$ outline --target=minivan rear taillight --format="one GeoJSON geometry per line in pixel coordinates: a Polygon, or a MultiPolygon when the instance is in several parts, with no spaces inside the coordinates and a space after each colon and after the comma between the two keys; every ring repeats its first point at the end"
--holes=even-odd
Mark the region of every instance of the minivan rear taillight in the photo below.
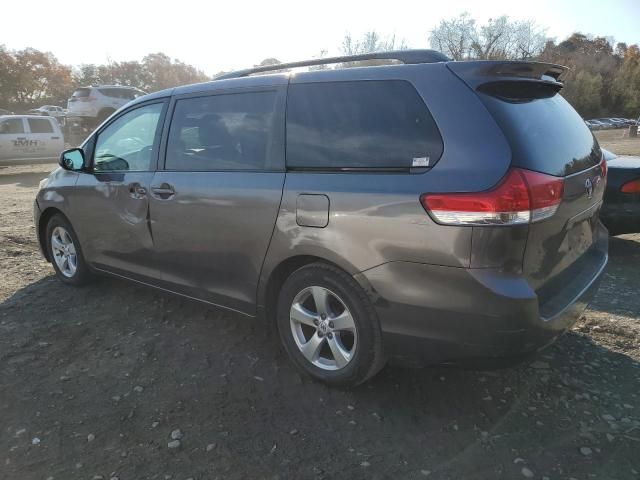
{"type": "Polygon", "coordinates": [[[506,225],[523,224],[540,221],[550,217],[555,213],[561,201],[563,192],[563,179],[549,175],[518,168],[511,168],[498,185],[488,191],[473,193],[451,193],[423,194],[420,198],[421,203],[427,212],[440,224],[453,225],[506,225]]]}
{"type": "Polygon", "coordinates": [[[603,154],[603,156],[600,163],[601,176],[604,180],[606,178],[608,169],[607,163],[603,154]]]}

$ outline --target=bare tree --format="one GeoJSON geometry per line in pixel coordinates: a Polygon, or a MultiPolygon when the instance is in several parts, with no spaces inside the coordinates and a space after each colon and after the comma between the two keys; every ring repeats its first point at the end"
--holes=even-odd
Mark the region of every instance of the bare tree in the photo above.
{"type": "Polygon", "coordinates": [[[506,16],[490,19],[483,25],[477,25],[467,12],[456,17],[443,20],[431,31],[429,39],[431,47],[441,51],[455,60],[480,59],[492,60],[507,59],[523,59],[535,57],[541,53],[544,48],[546,40],[546,31],[536,25],[534,21],[512,21],[506,16]]]}
{"type": "MultiPolygon", "coordinates": [[[[341,49],[343,55],[356,55],[383,51],[398,50],[405,50],[408,48],[404,39],[397,40],[395,34],[384,38],[373,29],[372,31],[366,32],[360,40],[354,40],[349,32],[344,37],[341,49]]],[[[389,60],[366,60],[368,61],[350,62],[346,62],[340,65],[344,67],[388,64],[389,60]]]]}
{"type": "Polygon", "coordinates": [[[440,51],[454,60],[463,60],[471,58],[473,40],[476,34],[476,21],[466,12],[458,16],[450,19],[443,19],[430,33],[429,41],[432,48],[440,51]]]}
{"type": "Polygon", "coordinates": [[[546,33],[546,29],[539,26],[532,20],[527,20],[516,23],[514,34],[514,38],[515,58],[523,60],[537,57],[544,49],[548,38],[546,33]]]}
{"type": "Polygon", "coordinates": [[[502,16],[495,19],[489,19],[487,23],[477,28],[473,35],[472,46],[473,56],[478,59],[489,60],[510,58],[514,48],[515,28],[515,24],[511,23],[507,16],[502,16]]]}

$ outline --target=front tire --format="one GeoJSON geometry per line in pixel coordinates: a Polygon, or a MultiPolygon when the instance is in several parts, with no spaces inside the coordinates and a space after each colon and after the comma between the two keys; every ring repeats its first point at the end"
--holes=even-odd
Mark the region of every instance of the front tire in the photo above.
{"type": "Polygon", "coordinates": [[[87,284],[91,279],[91,273],[83,255],[81,247],[77,237],[71,225],[65,217],[60,214],[56,214],[49,221],[46,228],[48,254],[57,276],[61,280],[67,284],[75,286],[81,286],[87,284]]]}
{"type": "Polygon", "coordinates": [[[322,263],[312,263],[293,272],[282,286],[278,300],[277,321],[280,338],[286,352],[298,368],[315,379],[333,386],[355,386],[374,376],[385,364],[380,326],[374,309],[366,294],[352,276],[333,266],[322,263]]]}

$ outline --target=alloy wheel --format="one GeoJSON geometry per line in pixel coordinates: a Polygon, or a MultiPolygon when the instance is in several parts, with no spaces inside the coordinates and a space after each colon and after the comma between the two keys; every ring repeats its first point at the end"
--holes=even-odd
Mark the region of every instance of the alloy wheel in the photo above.
{"type": "Polygon", "coordinates": [[[339,370],[347,366],[354,356],[357,345],[357,330],[353,317],[346,305],[337,294],[323,287],[317,286],[312,286],[304,289],[295,296],[290,309],[290,326],[296,345],[306,360],[315,366],[324,370],[339,370]]]}
{"type": "Polygon", "coordinates": [[[78,264],[78,258],[75,245],[71,236],[67,230],[61,226],[56,226],[53,230],[51,236],[51,246],[54,260],[59,270],[65,277],[70,278],[74,276],[77,270],[78,264]]]}

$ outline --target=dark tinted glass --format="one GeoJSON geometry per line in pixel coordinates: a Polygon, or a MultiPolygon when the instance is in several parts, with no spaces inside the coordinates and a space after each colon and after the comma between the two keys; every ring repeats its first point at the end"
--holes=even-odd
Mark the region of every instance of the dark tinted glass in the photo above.
{"type": "Polygon", "coordinates": [[[591,167],[601,161],[601,153],[596,141],[582,118],[560,94],[552,93],[540,98],[522,98],[518,100],[509,100],[486,94],[479,95],[507,137],[513,152],[513,164],[519,167],[559,176],[564,176],[591,167]]]}
{"type": "Polygon", "coordinates": [[[76,90],[75,90],[72,95],[74,97],[86,97],[90,96],[91,90],[92,89],[86,88],[80,88],[76,90]]]}
{"type": "Polygon", "coordinates": [[[404,81],[355,81],[351,82],[336,82],[290,85],[287,105],[287,167],[330,169],[372,169],[379,168],[404,169],[432,166],[442,154],[443,144],[438,130],[425,104],[412,85],[404,81]]]}
{"type": "Polygon", "coordinates": [[[271,169],[268,152],[274,126],[274,113],[276,97],[276,91],[266,91],[219,95],[179,100],[176,104],[169,135],[165,168],[171,170],[205,171],[210,170],[240,170],[244,169],[259,170],[271,169]]]}
{"type": "Polygon", "coordinates": [[[38,119],[28,118],[28,122],[31,133],[53,133],[53,127],[50,121],[45,119],[38,119]]]}
{"type": "Polygon", "coordinates": [[[5,119],[0,122],[0,133],[5,134],[20,134],[25,133],[24,130],[23,122],[21,118],[12,118],[8,119],[5,119]]]}
{"type": "Polygon", "coordinates": [[[123,88],[100,88],[99,90],[103,95],[114,98],[118,98],[132,100],[136,98],[140,95],[137,90],[133,89],[123,88]]]}

